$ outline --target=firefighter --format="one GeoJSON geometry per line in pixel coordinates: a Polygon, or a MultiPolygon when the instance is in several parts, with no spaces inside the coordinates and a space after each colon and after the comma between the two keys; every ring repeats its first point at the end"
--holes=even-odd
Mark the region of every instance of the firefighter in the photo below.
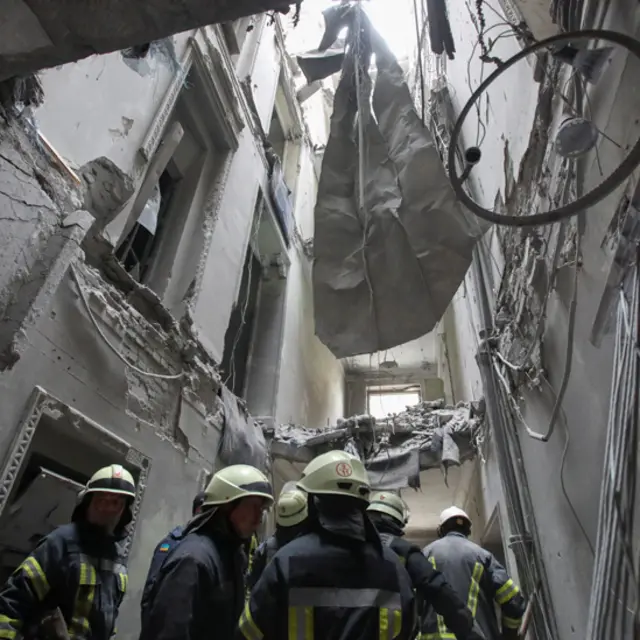
{"type": "Polygon", "coordinates": [[[259,546],[253,558],[247,581],[249,589],[253,588],[262,574],[266,566],[271,560],[278,550],[299,536],[306,532],[306,524],[308,512],[307,497],[302,491],[295,489],[287,491],[283,491],[280,495],[276,505],[276,528],[275,533],[259,546]]]}
{"type": "Polygon", "coordinates": [[[201,513],[188,523],[183,540],[171,550],[161,567],[149,599],[147,612],[144,617],[140,636],[141,640],[208,640],[213,636],[218,640],[232,639],[245,600],[244,585],[245,557],[242,544],[249,540],[261,524],[263,513],[273,504],[273,493],[270,483],[261,471],[249,465],[233,465],[218,471],[207,486],[201,513]]]}
{"type": "Polygon", "coordinates": [[[403,539],[405,527],[408,521],[406,505],[401,497],[391,492],[383,491],[372,494],[367,512],[379,533],[383,543],[396,553],[407,570],[419,600],[419,612],[426,611],[429,604],[440,615],[458,640],[465,640],[471,637],[473,618],[467,606],[448,583],[440,571],[437,571],[423,555],[418,547],[403,539]]]}
{"type": "MultiPolygon", "coordinates": [[[[141,616],[143,619],[147,612],[150,598],[159,570],[166,559],[171,549],[177,545],[179,541],[184,538],[184,526],[177,526],[162,540],[159,542],[154,551],[147,577],[141,598],[141,616]]],[[[202,491],[197,494],[192,503],[192,517],[197,516],[201,511],[205,496],[205,493],[202,491]]]]}
{"type": "MultiPolygon", "coordinates": [[[[472,524],[470,518],[462,509],[452,506],[441,513],[438,531],[439,539],[424,548],[423,553],[435,567],[443,572],[447,579],[460,596],[465,599],[477,625],[487,640],[517,640],[518,632],[525,609],[525,601],[518,588],[502,566],[491,553],[469,540],[472,524]],[[494,602],[500,607],[502,615],[502,632],[500,632],[495,610],[494,602]]],[[[422,629],[431,638],[446,638],[447,629],[445,621],[431,609],[427,614],[422,629]]]]}
{"type": "Polygon", "coordinates": [[[370,489],[367,473],[362,462],[344,451],[331,451],[316,458],[307,465],[297,486],[308,495],[308,516],[309,532],[292,541],[276,553],[252,591],[239,622],[240,636],[248,640],[273,640],[325,638],[339,638],[345,640],[412,639],[415,628],[414,598],[409,578],[396,555],[384,546],[366,514],[370,489]]]}
{"type": "Polygon", "coordinates": [[[70,523],[59,527],[41,540],[33,551],[16,570],[0,590],[0,639],[13,640],[18,634],[28,638],[64,637],[67,632],[70,640],[109,640],[115,631],[116,617],[127,588],[127,572],[118,542],[127,535],[126,526],[133,520],[131,507],[136,495],[135,483],[131,474],[120,465],[113,464],[96,472],[80,493],[70,523]],[[48,623],[56,619],[55,629],[48,623]]]}

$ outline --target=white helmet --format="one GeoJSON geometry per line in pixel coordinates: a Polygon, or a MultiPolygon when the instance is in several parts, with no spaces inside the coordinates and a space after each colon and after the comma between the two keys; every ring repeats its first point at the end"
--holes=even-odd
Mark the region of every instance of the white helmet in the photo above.
{"type": "Polygon", "coordinates": [[[342,450],[334,450],[318,456],[307,465],[297,486],[308,494],[325,495],[343,495],[353,497],[368,502],[370,491],[370,485],[368,475],[363,463],[360,459],[342,450]]]}
{"type": "Polygon", "coordinates": [[[301,491],[296,489],[281,493],[277,502],[276,511],[276,524],[282,527],[291,527],[299,524],[307,518],[308,512],[308,505],[307,496],[301,491]]]}
{"type": "Polygon", "coordinates": [[[370,500],[370,505],[367,509],[368,512],[378,512],[388,515],[398,522],[403,528],[408,521],[407,510],[406,504],[402,498],[394,493],[389,491],[380,491],[372,494],[370,500]]]}
{"type": "Polygon", "coordinates": [[[264,474],[256,468],[248,465],[233,465],[216,472],[205,490],[203,507],[216,506],[227,504],[246,497],[254,496],[263,498],[269,508],[273,503],[273,494],[270,482],[264,474]]]}
{"type": "Polygon", "coordinates": [[[440,532],[444,524],[454,519],[456,520],[456,524],[461,525],[467,524],[471,527],[471,519],[465,511],[456,506],[451,506],[440,513],[438,533],[440,532]]]}

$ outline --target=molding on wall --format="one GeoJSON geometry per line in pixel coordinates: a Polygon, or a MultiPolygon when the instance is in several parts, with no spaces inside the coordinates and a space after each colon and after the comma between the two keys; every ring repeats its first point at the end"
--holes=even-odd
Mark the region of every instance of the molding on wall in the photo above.
{"type": "Polygon", "coordinates": [[[31,444],[42,415],[48,415],[57,421],[64,417],[74,428],[92,432],[90,438],[99,442],[101,446],[111,449],[139,472],[135,499],[132,506],[133,518],[129,528],[130,533],[123,543],[124,554],[128,555],[135,531],[141,505],[146,488],[151,459],[139,451],[131,447],[129,443],[49,393],[41,387],[36,386],[33,391],[20,421],[12,443],[7,451],[0,474],[0,516],[8,505],[11,493],[19,476],[22,466],[26,463],[31,444]]]}
{"type": "Polygon", "coordinates": [[[139,151],[145,162],[149,162],[156,150],[159,144],[163,133],[174,108],[181,91],[184,86],[185,80],[191,68],[193,57],[193,48],[189,40],[184,54],[180,62],[181,71],[174,76],[146,135],[140,147],[139,151]]]}
{"type": "Polygon", "coordinates": [[[208,39],[203,36],[206,51],[197,37],[191,39],[190,44],[193,50],[193,60],[203,81],[206,94],[211,108],[215,112],[216,125],[221,129],[224,140],[229,149],[233,151],[237,150],[239,145],[239,135],[245,125],[239,106],[239,99],[242,92],[239,86],[235,86],[232,80],[235,76],[229,60],[225,60],[220,48],[215,47],[208,39]]]}

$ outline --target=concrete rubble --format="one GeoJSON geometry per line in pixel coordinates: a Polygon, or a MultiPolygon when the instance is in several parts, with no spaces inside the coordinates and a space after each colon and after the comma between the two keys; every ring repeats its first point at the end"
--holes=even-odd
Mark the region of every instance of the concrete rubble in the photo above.
{"type": "Polygon", "coordinates": [[[365,460],[375,487],[400,488],[404,486],[419,486],[418,474],[421,470],[458,465],[473,458],[476,452],[476,439],[484,425],[484,402],[461,402],[455,405],[446,405],[444,400],[422,402],[401,413],[379,420],[370,415],[360,415],[341,420],[331,429],[312,429],[300,425],[286,424],[264,428],[266,437],[271,440],[271,450],[273,457],[303,463],[326,450],[341,448],[365,460]]]}

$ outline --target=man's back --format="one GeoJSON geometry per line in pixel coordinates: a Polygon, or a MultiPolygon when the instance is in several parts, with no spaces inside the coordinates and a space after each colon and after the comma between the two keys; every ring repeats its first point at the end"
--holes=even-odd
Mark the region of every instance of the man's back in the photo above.
{"type": "Polygon", "coordinates": [[[242,574],[243,569],[240,548],[197,532],[188,534],[172,551],[160,569],[154,593],[143,621],[140,638],[144,640],[205,640],[213,635],[220,638],[232,638],[244,598],[242,574]]]}
{"type": "MultiPolygon", "coordinates": [[[[461,533],[451,532],[428,546],[422,551],[436,569],[441,571],[459,596],[465,600],[475,619],[488,640],[498,640],[501,636],[495,609],[494,602],[502,608],[502,625],[511,628],[517,627],[524,611],[524,601],[517,587],[509,577],[505,570],[491,553],[469,540],[461,533]]],[[[432,610],[427,613],[426,624],[421,628],[436,632],[442,632],[443,621],[432,610]]]]}
{"type": "Polygon", "coordinates": [[[292,628],[307,632],[308,637],[327,638],[334,640],[377,640],[381,638],[411,639],[414,628],[414,598],[409,578],[396,555],[389,549],[376,547],[373,543],[344,538],[327,532],[314,532],[299,537],[281,549],[266,568],[255,588],[241,620],[240,629],[245,638],[251,639],[257,628],[266,640],[282,640],[291,637],[292,628]]]}
{"type": "Polygon", "coordinates": [[[184,537],[184,531],[183,527],[179,526],[174,529],[157,544],[153,553],[145,584],[141,598],[141,616],[143,621],[151,601],[154,588],[160,570],[172,550],[184,537]]]}

